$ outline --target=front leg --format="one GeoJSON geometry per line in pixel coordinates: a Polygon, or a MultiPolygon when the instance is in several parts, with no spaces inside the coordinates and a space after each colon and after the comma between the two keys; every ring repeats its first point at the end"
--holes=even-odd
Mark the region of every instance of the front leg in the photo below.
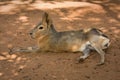
{"type": "Polygon", "coordinates": [[[90,54],[90,49],[89,48],[85,48],[87,49],[83,50],[83,56],[80,56],[78,60],[78,62],[83,62],[90,54]]]}
{"type": "Polygon", "coordinates": [[[36,47],[28,47],[25,49],[22,48],[18,49],[12,48],[14,49],[10,49],[10,53],[9,51],[10,54],[16,52],[18,52],[23,53],[21,52],[29,53],[38,52],[40,49],[39,48],[35,46],[36,47]]]}

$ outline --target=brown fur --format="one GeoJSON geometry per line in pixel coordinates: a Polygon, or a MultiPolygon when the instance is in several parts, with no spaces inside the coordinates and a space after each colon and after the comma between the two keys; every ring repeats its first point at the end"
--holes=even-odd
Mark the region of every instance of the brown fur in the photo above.
{"type": "Polygon", "coordinates": [[[95,50],[100,54],[101,60],[99,64],[103,64],[105,59],[104,57],[105,53],[103,50],[103,49],[108,48],[104,46],[107,45],[110,43],[108,37],[106,35],[105,36],[101,30],[94,28],[86,29],[75,31],[69,31],[59,32],[55,30],[54,26],[50,17],[47,13],[43,13],[45,14],[43,15],[41,23],[38,24],[30,33],[31,37],[36,39],[38,42],[38,47],[37,49],[33,49],[33,47],[30,51],[30,49],[22,50],[17,50],[20,51],[32,52],[35,51],[44,51],[61,52],[65,52],[63,51],[72,52],[79,52],[77,51],[83,52],[84,55],[79,58],[79,61],[84,59],[88,57],[91,50],[95,50]]]}

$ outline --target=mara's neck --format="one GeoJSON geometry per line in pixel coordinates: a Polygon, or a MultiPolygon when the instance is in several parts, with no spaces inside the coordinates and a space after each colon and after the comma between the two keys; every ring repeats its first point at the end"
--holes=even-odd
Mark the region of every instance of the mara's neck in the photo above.
{"type": "Polygon", "coordinates": [[[56,29],[55,29],[53,24],[51,24],[50,28],[49,32],[50,30],[50,33],[55,34],[57,33],[56,29]]]}

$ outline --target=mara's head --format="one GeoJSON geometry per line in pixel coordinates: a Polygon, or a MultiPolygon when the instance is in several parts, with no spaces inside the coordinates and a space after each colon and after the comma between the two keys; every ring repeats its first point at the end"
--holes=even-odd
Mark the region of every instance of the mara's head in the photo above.
{"type": "Polygon", "coordinates": [[[29,32],[31,33],[29,33],[32,38],[40,38],[38,37],[43,36],[49,34],[51,26],[52,26],[52,20],[51,20],[49,15],[47,14],[49,13],[44,12],[44,14],[43,14],[41,22],[33,29],[29,32]]]}

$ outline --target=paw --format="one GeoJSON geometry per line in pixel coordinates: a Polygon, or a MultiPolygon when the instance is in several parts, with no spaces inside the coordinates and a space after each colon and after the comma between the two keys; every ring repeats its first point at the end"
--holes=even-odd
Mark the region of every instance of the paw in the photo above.
{"type": "Polygon", "coordinates": [[[20,50],[21,49],[9,48],[9,54],[11,55],[15,53],[15,52],[19,52],[20,50]]]}
{"type": "Polygon", "coordinates": [[[9,48],[9,52],[8,52],[11,56],[13,53],[12,48],[9,48]]]}
{"type": "Polygon", "coordinates": [[[101,62],[96,65],[98,66],[104,65],[104,62],[101,62]]]}
{"type": "Polygon", "coordinates": [[[76,63],[80,63],[84,62],[84,58],[78,58],[76,63]]]}

